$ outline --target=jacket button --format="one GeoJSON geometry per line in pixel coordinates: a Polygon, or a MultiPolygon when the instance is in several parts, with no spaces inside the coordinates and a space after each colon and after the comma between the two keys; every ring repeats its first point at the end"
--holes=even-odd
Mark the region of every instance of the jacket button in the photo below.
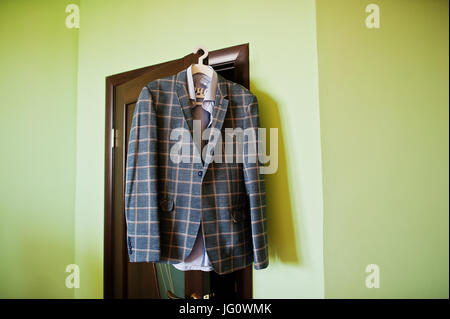
{"type": "Polygon", "coordinates": [[[198,171],[197,175],[198,173],[198,176],[202,177],[201,176],[203,175],[203,171],[198,171]]]}
{"type": "Polygon", "coordinates": [[[160,209],[163,211],[167,212],[171,212],[173,210],[173,206],[174,206],[173,200],[169,199],[163,199],[160,204],[160,209]]]}

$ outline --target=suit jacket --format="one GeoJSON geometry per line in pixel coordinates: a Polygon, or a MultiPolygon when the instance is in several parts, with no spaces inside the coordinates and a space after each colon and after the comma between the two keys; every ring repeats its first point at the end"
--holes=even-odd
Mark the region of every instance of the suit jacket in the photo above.
{"type": "MultiPolygon", "coordinates": [[[[213,133],[209,136],[208,145],[214,152],[208,152],[204,161],[194,160],[200,153],[193,146],[189,161],[174,161],[169,153],[179,140],[171,140],[171,132],[181,128],[190,133],[182,145],[194,146],[193,125],[187,85],[186,69],[177,74],[150,82],[142,89],[134,112],[129,139],[126,168],[125,207],[129,258],[131,262],[148,262],[179,263],[189,257],[201,223],[207,253],[214,269],[220,275],[248,267],[253,261],[255,269],[262,269],[268,266],[268,253],[264,178],[258,161],[250,160],[255,153],[248,140],[244,140],[242,153],[235,152],[235,161],[213,161],[213,155],[225,150],[225,142],[220,143],[213,133]],[[242,162],[236,159],[242,155],[242,162]]],[[[258,105],[256,96],[242,86],[218,75],[218,81],[211,127],[225,135],[227,128],[255,129],[259,127],[258,105]]],[[[234,146],[239,147],[237,139],[232,139],[234,146]]]]}

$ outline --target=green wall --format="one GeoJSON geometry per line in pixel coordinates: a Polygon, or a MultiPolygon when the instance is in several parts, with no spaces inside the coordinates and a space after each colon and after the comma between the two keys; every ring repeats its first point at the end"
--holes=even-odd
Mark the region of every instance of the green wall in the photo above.
{"type": "Polygon", "coordinates": [[[32,1],[28,0],[14,1],[1,0],[0,5],[0,110],[0,144],[2,148],[0,159],[0,298],[73,298],[74,291],[65,287],[66,265],[74,263],[74,232],[76,123],[77,31],[65,28],[65,1],[32,1]]]}
{"type": "Polygon", "coordinates": [[[317,20],[321,129],[323,160],[325,297],[330,298],[448,298],[449,269],[448,222],[448,46],[448,1],[404,1],[319,0],[317,4],[317,20]],[[376,2],[380,7],[380,29],[366,29],[365,24],[365,5],[376,2]],[[380,289],[365,288],[365,266],[376,263],[380,268],[380,289]]]}
{"type": "Polygon", "coordinates": [[[103,237],[104,147],[105,76],[182,57],[190,52],[198,45],[203,45],[212,50],[243,43],[250,43],[251,90],[259,97],[262,126],[280,128],[280,166],[277,174],[267,177],[267,193],[271,263],[268,269],[254,272],[254,295],[258,298],[323,298],[322,221],[321,166],[319,124],[314,1],[228,1],[226,5],[220,1],[141,1],[81,0],[81,23],[79,45],[79,66],[77,120],[76,261],[81,267],[81,288],[77,290],[76,297],[102,298],[103,237]],[[199,23],[195,20],[200,8],[210,15],[210,21],[199,23]]]}
{"type": "Polygon", "coordinates": [[[201,44],[212,50],[248,42],[250,46],[250,70],[251,90],[259,97],[262,127],[279,127],[279,168],[277,173],[266,177],[270,256],[270,268],[254,272],[254,294],[256,298],[379,298],[448,297],[448,1],[404,0],[391,1],[333,0],[228,1],[226,7],[219,1],[80,0],[76,1],[1,0],[0,5],[0,95],[1,99],[0,134],[3,150],[0,159],[0,298],[103,298],[103,235],[105,76],[182,57],[201,44]],[[381,29],[365,28],[365,5],[376,2],[381,7],[381,29]],[[81,29],[65,28],[65,6],[70,3],[80,3],[81,29]],[[74,263],[80,266],[81,288],[73,290],[65,288],[65,266],[74,263]],[[369,263],[380,266],[380,289],[365,288],[365,268],[369,263]],[[194,22],[200,8],[212,16],[206,25],[194,22]]]}

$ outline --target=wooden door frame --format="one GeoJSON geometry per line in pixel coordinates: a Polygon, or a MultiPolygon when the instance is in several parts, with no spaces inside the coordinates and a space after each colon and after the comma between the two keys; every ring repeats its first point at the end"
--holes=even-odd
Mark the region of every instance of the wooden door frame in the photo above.
{"type": "MultiPolygon", "coordinates": [[[[177,60],[170,61],[125,72],[106,77],[105,145],[105,183],[104,206],[104,274],[103,278],[104,298],[109,299],[113,297],[113,243],[112,239],[113,231],[113,221],[112,216],[114,208],[114,204],[113,187],[114,183],[113,176],[114,165],[113,148],[115,136],[113,136],[114,110],[114,95],[116,86],[135,78],[143,74],[152,69],[156,69],[177,60]]],[[[217,50],[209,52],[208,58],[204,62],[214,67],[217,70],[225,70],[232,67],[236,70],[239,81],[244,87],[250,89],[249,82],[249,44],[244,44],[217,50]]],[[[242,291],[241,295],[245,298],[252,299],[252,269],[249,267],[237,275],[247,284],[241,287],[242,291]]],[[[199,55],[191,53],[178,60],[192,60],[193,57],[199,55]]],[[[186,291],[194,287],[185,287],[186,291]]]]}

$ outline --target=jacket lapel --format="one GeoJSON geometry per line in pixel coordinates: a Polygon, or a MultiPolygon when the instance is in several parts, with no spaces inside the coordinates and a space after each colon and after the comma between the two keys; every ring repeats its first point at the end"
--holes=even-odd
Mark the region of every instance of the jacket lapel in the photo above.
{"type": "Polygon", "coordinates": [[[187,84],[186,70],[182,70],[177,74],[176,79],[176,92],[182,111],[183,111],[186,123],[190,131],[192,137],[193,124],[192,121],[192,115],[190,105],[189,97],[187,89],[187,84]]]}
{"type": "MultiPolygon", "coordinates": [[[[216,132],[221,132],[222,127],[224,122],[228,107],[227,90],[226,80],[222,76],[218,75],[218,83],[216,93],[215,105],[213,109],[213,120],[211,126],[211,133],[208,140],[208,150],[212,149],[214,150],[216,146],[219,139],[223,139],[223,136],[217,136],[216,132]]],[[[208,168],[212,158],[213,154],[211,152],[207,152],[204,163],[206,169],[208,168]]]]}

